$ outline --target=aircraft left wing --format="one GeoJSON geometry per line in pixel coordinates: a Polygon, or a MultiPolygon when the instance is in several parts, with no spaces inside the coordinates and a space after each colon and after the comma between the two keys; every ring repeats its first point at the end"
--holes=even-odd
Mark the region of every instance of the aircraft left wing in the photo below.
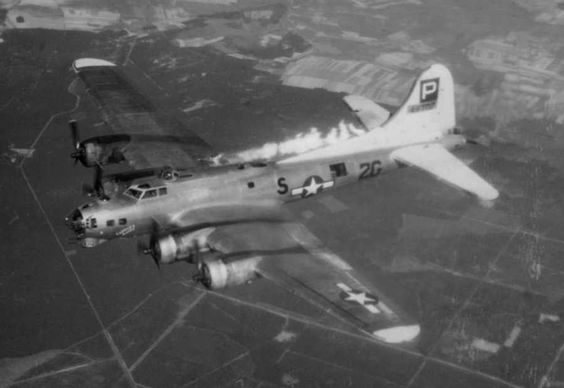
{"type": "Polygon", "coordinates": [[[213,154],[211,146],[184,125],[177,117],[177,112],[164,111],[157,109],[153,103],[139,92],[135,88],[126,78],[118,66],[108,61],[92,58],[83,58],[73,61],[73,70],[84,83],[88,92],[97,101],[104,120],[114,133],[128,135],[130,139],[120,150],[127,162],[135,169],[169,166],[177,168],[188,168],[197,165],[199,159],[204,159],[213,154]]]}
{"type": "Polygon", "coordinates": [[[404,312],[381,292],[372,281],[365,279],[347,263],[324,247],[302,224],[285,222],[268,224],[262,223],[232,225],[218,227],[208,240],[211,247],[225,254],[226,260],[234,260],[238,254],[261,256],[255,269],[259,274],[308,301],[322,308],[341,320],[361,329],[377,339],[389,343],[409,343],[415,341],[420,331],[420,325],[404,312]]]}
{"type": "Polygon", "coordinates": [[[440,144],[422,144],[405,147],[392,152],[391,156],[395,161],[419,168],[430,173],[446,183],[476,195],[480,199],[487,201],[495,200],[499,196],[499,192],[492,186],[440,144]]]}

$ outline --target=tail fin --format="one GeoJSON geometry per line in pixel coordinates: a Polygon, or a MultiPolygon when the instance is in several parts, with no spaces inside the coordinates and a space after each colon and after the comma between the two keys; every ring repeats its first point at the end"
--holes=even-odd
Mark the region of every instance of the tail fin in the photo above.
{"type": "Polygon", "coordinates": [[[394,115],[381,126],[387,130],[396,130],[433,131],[444,132],[455,127],[454,85],[452,76],[450,72],[445,66],[438,64],[434,64],[422,73],[417,79],[413,85],[409,95],[402,105],[394,115]]]}

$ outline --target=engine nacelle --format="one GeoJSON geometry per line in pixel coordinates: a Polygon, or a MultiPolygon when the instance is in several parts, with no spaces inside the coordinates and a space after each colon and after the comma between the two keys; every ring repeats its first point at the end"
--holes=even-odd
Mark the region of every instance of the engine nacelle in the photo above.
{"type": "Polygon", "coordinates": [[[71,156],[81,162],[86,167],[92,167],[98,164],[101,165],[120,163],[126,160],[121,150],[122,148],[130,142],[131,137],[127,135],[109,135],[107,136],[101,136],[88,139],[81,142],[75,152],[71,156]]]}
{"type": "Polygon", "coordinates": [[[221,259],[202,263],[200,270],[199,279],[204,286],[210,289],[221,289],[227,287],[235,286],[243,284],[258,278],[260,276],[256,270],[257,265],[262,259],[262,257],[253,257],[250,258],[232,261],[227,263],[221,259]]]}
{"type": "Polygon", "coordinates": [[[216,228],[210,227],[187,233],[179,233],[169,234],[158,239],[152,243],[151,251],[156,260],[163,264],[167,264],[181,260],[193,261],[195,255],[204,252],[210,251],[207,241],[208,237],[216,228]]]}

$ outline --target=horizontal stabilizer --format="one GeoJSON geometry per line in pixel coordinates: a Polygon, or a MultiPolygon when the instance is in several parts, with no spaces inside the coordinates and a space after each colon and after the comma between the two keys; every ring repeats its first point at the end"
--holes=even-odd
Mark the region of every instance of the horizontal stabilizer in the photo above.
{"type": "Polygon", "coordinates": [[[392,153],[392,157],[395,161],[419,168],[430,173],[441,180],[449,184],[458,188],[474,194],[484,201],[491,201],[495,199],[499,196],[499,192],[476,173],[442,146],[438,144],[422,144],[420,145],[410,146],[399,149],[392,153]]]}
{"type": "Polygon", "coordinates": [[[373,101],[365,97],[358,95],[349,95],[343,98],[343,100],[357,118],[367,130],[372,130],[381,126],[390,116],[390,112],[373,101]]]}

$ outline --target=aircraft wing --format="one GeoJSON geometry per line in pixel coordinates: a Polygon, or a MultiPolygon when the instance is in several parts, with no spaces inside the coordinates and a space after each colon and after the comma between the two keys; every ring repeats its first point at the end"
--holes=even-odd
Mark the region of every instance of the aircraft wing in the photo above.
{"type": "Polygon", "coordinates": [[[364,278],[347,263],[323,246],[302,224],[285,222],[286,223],[255,223],[231,225],[220,227],[209,237],[208,242],[213,248],[223,253],[226,260],[235,260],[239,254],[262,257],[256,268],[259,274],[315,305],[322,308],[336,318],[366,332],[377,339],[389,343],[411,343],[418,337],[420,326],[389,299],[384,296],[374,283],[364,278]]]}
{"type": "Polygon", "coordinates": [[[82,58],[73,62],[73,70],[84,83],[89,94],[96,100],[102,113],[103,119],[116,134],[125,134],[131,136],[131,140],[121,151],[127,162],[135,169],[158,167],[166,165],[178,168],[187,168],[195,166],[199,159],[206,158],[212,154],[211,146],[186,127],[177,117],[177,112],[166,112],[158,109],[129,83],[119,67],[110,62],[98,59],[88,58],[82,58]]]}
{"type": "Polygon", "coordinates": [[[358,95],[348,95],[342,99],[357,118],[368,131],[379,127],[390,117],[390,112],[373,101],[365,97],[358,95]]]}
{"type": "Polygon", "coordinates": [[[491,201],[495,199],[499,196],[499,192],[487,182],[471,169],[458,159],[440,144],[422,144],[402,148],[393,152],[391,156],[395,161],[419,168],[430,173],[441,180],[449,184],[458,188],[474,194],[484,201],[491,201]]]}

